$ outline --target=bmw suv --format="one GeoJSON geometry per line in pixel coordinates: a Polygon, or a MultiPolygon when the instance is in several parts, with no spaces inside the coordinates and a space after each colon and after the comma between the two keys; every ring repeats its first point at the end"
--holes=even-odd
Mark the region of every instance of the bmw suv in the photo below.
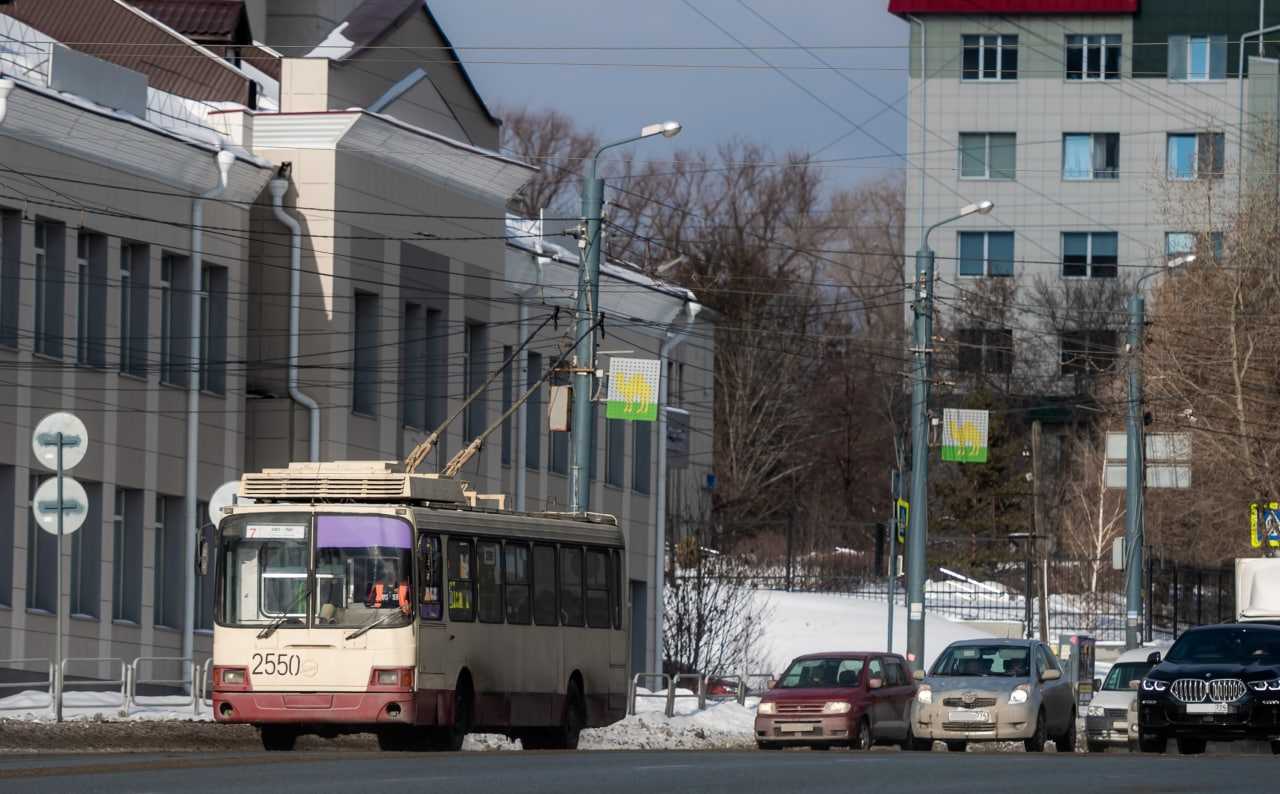
{"type": "Polygon", "coordinates": [[[1170,738],[1175,739],[1180,754],[1202,753],[1208,742],[1242,739],[1270,740],[1273,752],[1280,755],[1280,626],[1253,624],[1223,624],[1192,629],[1181,635],[1162,660],[1158,651],[1149,657],[1154,666],[1141,683],[1138,695],[1138,715],[1139,749],[1144,752],[1163,753],[1170,738]]]}

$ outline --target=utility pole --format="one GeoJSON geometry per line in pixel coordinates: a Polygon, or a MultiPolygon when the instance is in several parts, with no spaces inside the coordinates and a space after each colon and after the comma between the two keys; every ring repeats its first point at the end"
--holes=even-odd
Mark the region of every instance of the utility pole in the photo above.
{"type": "Polygon", "coordinates": [[[1040,420],[1034,420],[1032,426],[1032,466],[1033,490],[1032,494],[1033,508],[1033,535],[1039,543],[1039,560],[1041,568],[1039,600],[1040,641],[1047,643],[1049,638],[1048,611],[1048,540],[1043,511],[1042,493],[1041,440],[1042,428],[1040,420]]]}
{"type": "Polygon", "coordinates": [[[889,524],[887,579],[887,625],[886,652],[893,653],[893,641],[896,593],[896,581],[898,569],[897,558],[898,554],[897,537],[900,530],[898,502],[900,498],[901,480],[901,471],[896,469],[891,472],[891,516],[889,524]]]}
{"type": "Polygon", "coordinates": [[[1126,603],[1126,649],[1136,648],[1141,644],[1140,631],[1143,528],[1142,524],[1143,474],[1142,408],[1141,403],[1142,387],[1141,354],[1145,308],[1145,302],[1139,287],[1128,303],[1129,323],[1127,343],[1129,361],[1127,421],[1125,547],[1126,603]]]}

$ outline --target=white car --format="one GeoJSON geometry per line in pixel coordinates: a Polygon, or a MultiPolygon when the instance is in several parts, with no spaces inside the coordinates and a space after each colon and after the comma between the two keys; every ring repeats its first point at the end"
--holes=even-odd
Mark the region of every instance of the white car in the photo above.
{"type": "Polygon", "coordinates": [[[1136,701],[1136,696],[1140,683],[1152,666],[1147,660],[1153,647],[1144,647],[1124,652],[1117,660],[1103,681],[1095,683],[1095,693],[1086,711],[1085,734],[1087,747],[1090,752],[1103,752],[1110,746],[1127,746],[1130,741],[1130,708],[1136,701]]]}

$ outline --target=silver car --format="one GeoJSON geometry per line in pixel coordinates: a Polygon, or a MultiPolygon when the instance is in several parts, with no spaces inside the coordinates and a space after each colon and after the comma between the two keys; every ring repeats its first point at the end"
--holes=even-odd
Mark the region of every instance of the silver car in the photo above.
{"type": "Polygon", "coordinates": [[[920,686],[912,710],[912,730],[917,740],[942,740],[953,751],[963,751],[969,741],[1023,741],[1028,751],[1039,752],[1051,738],[1060,752],[1074,751],[1076,732],[1075,690],[1065,678],[1057,658],[1046,644],[1032,640],[984,639],[951,643],[936,660],[920,686]]]}

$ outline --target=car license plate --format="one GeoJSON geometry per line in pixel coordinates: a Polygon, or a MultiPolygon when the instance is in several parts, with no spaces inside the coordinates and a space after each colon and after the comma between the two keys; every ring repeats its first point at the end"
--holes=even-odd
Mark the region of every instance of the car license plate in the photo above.
{"type": "Polygon", "coordinates": [[[812,730],[812,725],[805,723],[782,723],[777,726],[779,731],[786,733],[806,733],[812,730]]]}
{"type": "Polygon", "coordinates": [[[1229,713],[1229,704],[1223,703],[1202,703],[1198,704],[1187,704],[1186,709],[1187,714],[1225,714],[1229,713]]]}
{"type": "Polygon", "coordinates": [[[989,722],[989,716],[987,712],[981,711],[953,711],[949,713],[949,721],[956,722],[989,722]]]}
{"type": "Polygon", "coordinates": [[[1125,721],[1114,721],[1113,724],[1113,729],[1118,731],[1127,732],[1128,728],[1128,723],[1125,721]]]}

